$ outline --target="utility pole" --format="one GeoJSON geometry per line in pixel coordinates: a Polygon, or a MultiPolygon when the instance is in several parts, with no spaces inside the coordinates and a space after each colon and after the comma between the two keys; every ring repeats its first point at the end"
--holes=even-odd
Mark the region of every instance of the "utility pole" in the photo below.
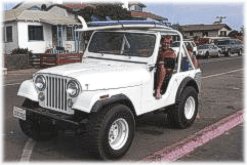
{"type": "Polygon", "coordinates": [[[218,16],[215,18],[220,20],[214,22],[214,24],[221,24],[223,21],[222,20],[227,18],[224,16],[218,16]]]}

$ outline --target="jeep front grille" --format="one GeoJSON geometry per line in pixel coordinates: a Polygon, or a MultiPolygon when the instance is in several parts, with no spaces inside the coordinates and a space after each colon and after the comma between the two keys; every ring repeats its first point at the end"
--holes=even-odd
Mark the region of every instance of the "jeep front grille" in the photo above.
{"type": "Polygon", "coordinates": [[[47,87],[46,90],[46,107],[53,109],[66,111],[67,109],[67,100],[66,89],[67,79],[66,79],[59,77],[50,76],[46,76],[47,87]]]}
{"type": "Polygon", "coordinates": [[[74,114],[74,110],[68,107],[67,102],[68,97],[67,94],[66,89],[67,83],[70,79],[69,78],[56,75],[48,74],[43,74],[46,80],[46,87],[44,91],[45,99],[44,101],[39,101],[39,105],[44,108],[60,112],[68,114],[74,114]]]}

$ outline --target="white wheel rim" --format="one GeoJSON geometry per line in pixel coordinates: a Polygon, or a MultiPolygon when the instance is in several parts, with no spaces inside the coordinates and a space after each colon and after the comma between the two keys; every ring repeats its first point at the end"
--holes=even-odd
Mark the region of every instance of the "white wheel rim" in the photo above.
{"type": "Polygon", "coordinates": [[[193,116],[195,112],[195,107],[196,109],[195,104],[195,99],[191,96],[189,97],[188,97],[185,103],[184,108],[184,114],[186,119],[190,120],[193,116]]]}
{"type": "Polygon", "coordinates": [[[117,150],[121,149],[125,144],[128,138],[129,132],[129,128],[128,124],[126,120],[122,118],[115,120],[112,124],[109,131],[108,136],[108,140],[109,144],[112,149],[117,150]]]}

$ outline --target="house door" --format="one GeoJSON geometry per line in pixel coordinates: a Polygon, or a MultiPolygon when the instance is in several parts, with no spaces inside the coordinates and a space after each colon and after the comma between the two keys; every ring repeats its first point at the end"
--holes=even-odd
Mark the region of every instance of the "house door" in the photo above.
{"type": "Polygon", "coordinates": [[[57,26],[52,26],[52,44],[53,46],[57,46],[57,26]]]}
{"type": "Polygon", "coordinates": [[[62,38],[63,31],[63,27],[59,25],[57,27],[57,46],[62,47],[63,47],[63,36],[62,38]]]}
{"type": "Polygon", "coordinates": [[[52,43],[54,46],[58,46],[62,47],[63,45],[62,35],[63,31],[63,27],[61,26],[52,26],[52,43]]]}

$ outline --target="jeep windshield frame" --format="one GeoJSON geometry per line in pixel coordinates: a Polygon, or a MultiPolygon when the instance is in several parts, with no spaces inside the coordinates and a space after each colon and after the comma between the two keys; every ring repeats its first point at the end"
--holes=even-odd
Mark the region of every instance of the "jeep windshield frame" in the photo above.
{"type": "Polygon", "coordinates": [[[156,41],[156,36],[153,34],[142,33],[134,32],[126,32],[104,31],[99,31],[94,33],[88,47],[88,52],[96,53],[107,54],[118,56],[122,56],[137,57],[146,58],[152,56],[153,52],[154,52],[156,41]]]}

